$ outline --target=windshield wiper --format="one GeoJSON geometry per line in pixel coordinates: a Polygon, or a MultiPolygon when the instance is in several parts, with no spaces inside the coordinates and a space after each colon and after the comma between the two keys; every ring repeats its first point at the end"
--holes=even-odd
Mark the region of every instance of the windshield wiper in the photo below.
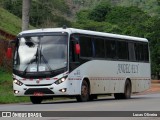
{"type": "Polygon", "coordinates": [[[31,63],[36,62],[38,59],[38,46],[37,48],[37,52],[36,53],[32,58],[25,69],[23,73],[23,75],[25,75],[27,70],[31,63]]]}
{"type": "Polygon", "coordinates": [[[41,51],[42,48],[40,48],[40,59],[38,59],[38,51],[39,51],[37,46],[37,52],[36,53],[30,61],[25,69],[23,73],[25,75],[27,70],[31,63],[32,65],[33,62],[37,62],[38,63],[37,66],[37,71],[39,66],[39,61],[41,64],[41,57],[48,68],[51,73],[53,73],[53,71],[48,63],[48,62],[44,56],[41,51]]]}
{"type": "Polygon", "coordinates": [[[44,56],[41,51],[42,47],[41,45],[40,50],[40,62],[41,60],[41,56],[43,60],[45,64],[46,64],[52,74],[53,71],[48,63],[48,62],[44,56]]]}

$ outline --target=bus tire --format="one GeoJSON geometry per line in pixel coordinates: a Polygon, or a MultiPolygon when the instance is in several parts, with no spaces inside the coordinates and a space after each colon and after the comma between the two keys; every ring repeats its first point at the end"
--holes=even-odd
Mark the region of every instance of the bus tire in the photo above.
{"type": "Polygon", "coordinates": [[[87,84],[86,80],[83,80],[81,88],[81,95],[78,95],[76,98],[78,102],[85,102],[89,100],[89,98],[90,92],[88,82],[87,84]]]}
{"type": "Polygon", "coordinates": [[[114,93],[115,100],[116,99],[127,99],[131,98],[131,82],[128,80],[126,80],[124,89],[124,93],[114,93]]]}
{"type": "Polygon", "coordinates": [[[38,96],[30,96],[30,99],[33,104],[40,104],[42,102],[43,98],[38,96]]]}
{"type": "Polygon", "coordinates": [[[123,98],[124,99],[130,99],[131,97],[132,88],[131,87],[131,82],[128,80],[126,80],[124,89],[123,98]]]}

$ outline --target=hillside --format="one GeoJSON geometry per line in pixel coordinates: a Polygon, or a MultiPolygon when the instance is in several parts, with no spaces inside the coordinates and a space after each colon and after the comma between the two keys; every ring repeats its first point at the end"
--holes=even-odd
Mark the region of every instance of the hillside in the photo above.
{"type": "Polygon", "coordinates": [[[6,10],[2,8],[0,8],[0,29],[1,29],[11,34],[15,35],[19,32],[21,31],[21,19],[14,15],[10,13],[6,10]]]}
{"type": "Polygon", "coordinates": [[[127,7],[132,6],[136,6],[140,8],[145,12],[146,12],[150,15],[153,16],[157,15],[160,16],[160,1],[158,0],[76,0],[78,1],[72,0],[67,0],[66,2],[68,5],[72,13],[75,13],[81,9],[91,9],[101,2],[105,2],[104,1],[111,3],[111,5],[116,6],[123,6],[127,7]]]}
{"type": "MultiPolygon", "coordinates": [[[[123,6],[127,7],[132,6],[136,6],[143,10],[143,11],[148,13],[149,15],[154,16],[160,15],[160,6],[158,0],[53,0],[32,0],[32,3],[30,11],[30,24],[35,27],[38,28],[55,27],[59,27],[64,25],[64,24],[70,27],[72,26],[72,22],[76,20],[76,13],[83,9],[91,9],[93,8],[100,3],[105,1],[106,2],[110,2],[112,6],[123,6]]],[[[21,13],[22,7],[22,0],[0,0],[0,6],[7,10],[11,13],[15,15],[20,18],[22,17],[22,11],[21,13]]],[[[12,28],[10,29],[6,29],[9,31],[14,31],[12,28]]],[[[12,25],[11,27],[13,27],[14,29],[18,29],[12,25]]],[[[22,22],[18,22],[19,26],[21,26],[20,23],[22,22]]]]}

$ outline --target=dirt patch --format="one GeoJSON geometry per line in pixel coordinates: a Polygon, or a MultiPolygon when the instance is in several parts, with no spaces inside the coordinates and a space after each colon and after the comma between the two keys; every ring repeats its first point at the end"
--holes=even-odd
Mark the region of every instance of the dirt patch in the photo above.
{"type": "Polygon", "coordinates": [[[160,83],[155,83],[154,81],[151,85],[151,88],[145,91],[138,93],[139,94],[147,94],[160,93],[160,83]]]}

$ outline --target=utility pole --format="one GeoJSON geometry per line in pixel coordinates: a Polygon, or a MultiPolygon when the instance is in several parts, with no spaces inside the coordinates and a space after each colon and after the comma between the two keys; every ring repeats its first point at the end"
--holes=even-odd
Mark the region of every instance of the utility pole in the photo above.
{"type": "Polygon", "coordinates": [[[31,3],[31,0],[23,0],[22,7],[22,31],[27,30],[29,27],[29,15],[31,3]]]}

